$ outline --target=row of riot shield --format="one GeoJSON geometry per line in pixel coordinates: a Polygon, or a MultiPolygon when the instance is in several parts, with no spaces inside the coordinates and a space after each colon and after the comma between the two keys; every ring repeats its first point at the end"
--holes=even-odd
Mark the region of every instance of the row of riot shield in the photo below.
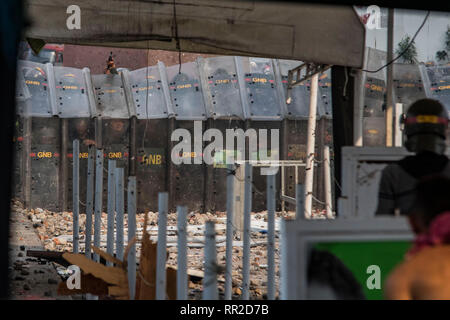
{"type": "Polygon", "coordinates": [[[371,70],[379,70],[378,72],[362,73],[362,79],[363,103],[364,103],[362,112],[363,116],[363,146],[380,146],[385,145],[385,123],[386,89],[386,69],[381,67],[386,64],[386,53],[387,52],[371,48],[366,51],[366,69],[371,70]]]}
{"type": "MultiPolygon", "coordinates": [[[[401,103],[403,106],[403,112],[406,112],[410,105],[415,101],[426,97],[438,100],[450,111],[450,65],[434,66],[427,66],[423,64],[409,64],[393,63],[393,95],[394,103],[401,103]]],[[[364,98],[363,115],[363,145],[368,146],[384,146],[386,133],[385,126],[386,90],[386,69],[382,67],[386,64],[386,52],[370,48],[366,51],[367,57],[366,56],[367,65],[365,69],[376,71],[382,68],[380,71],[374,72],[363,73],[363,94],[364,98]]]]}
{"type": "MultiPolygon", "coordinates": [[[[401,103],[403,106],[403,112],[406,112],[410,105],[417,100],[428,97],[440,100],[449,109],[450,99],[446,100],[446,94],[449,96],[445,90],[445,84],[440,86],[443,90],[436,90],[439,86],[433,85],[436,81],[432,80],[435,70],[450,70],[449,68],[424,67],[424,65],[404,64],[393,64],[393,81],[394,85],[393,89],[394,103],[401,103]]],[[[364,130],[363,143],[366,146],[381,146],[385,145],[385,118],[386,96],[386,82],[385,74],[367,74],[363,77],[364,81],[364,97],[363,126],[364,130]]],[[[440,73],[439,78],[440,83],[447,81],[444,75],[440,73]]]]}
{"type": "MultiPolygon", "coordinates": [[[[157,210],[157,192],[169,191],[171,209],[178,205],[187,205],[191,210],[206,211],[225,211],[226,193],[225,182],[227,173],[222,156],[227,152],[238,153],[237,149],[225,150],[215,153],[213,165],[203,163],[203,148],[209,143],[201,138],[207,129],[217,129],[225,138],[227,130],[254,130],[260,140],[260,129],[280,130],[279,159],[304,160],[305,156],[310,83],[306,82],[291,89],[290,104],[286,95],[288,72],[301,62],[255,58],[229,57],[214,57],[169,67],[162,64],[132,71],[124,70],[119,75],[90,75],[89,68],[79,69],[46,65],[20,60],[17,91],[17,111],[18,115],[16,141],[17,156],[15,182],[22,184],[16,191],[30,207],[43,207],[55,210],[69,210],[72,206],[72,142],[77,138],[80,142],[80,179],[81,208],[83,208],[86,189],[88,146],[95,145],[103,150],[106,170],[109,159],[116,160],[116,165],[125,169],[125,174],[138,177],[138,211],[157,210]],[[193,163],[174,164],[170,152],[178,141],[170,141],[176,129],[184,129],[191,137],[191,151],[182,153],[193,163]],[[195,142],[199,135],[201,148],[195,142]]],[[[331,113],[331,86],[330,71],[320,74],[317,114],[318,118],[316,135],[318,167],[316,198],[322,199],[322,171],[320,161],[324,143],[332,146],[331,113]]],[[[366,99],[376,114],[382,114],[384,83],[372,80],[366,99]]],[[[254,210],[265,209],[265,176],[254,170],[254,210]]],[[[286,190],[295,190],[294,174],[288,174],[286,190]]],[[[104,204],[106,207],[107,175],[104,174],[104,204]]],[[[257,153],[271,148],[270,144],[260,144],[257,153]]]]}

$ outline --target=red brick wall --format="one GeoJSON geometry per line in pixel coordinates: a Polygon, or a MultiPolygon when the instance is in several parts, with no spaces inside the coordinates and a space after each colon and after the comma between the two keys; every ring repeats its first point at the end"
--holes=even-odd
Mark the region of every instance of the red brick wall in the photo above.
{"type": "MultiPolygon", "coordinates": [[[[158,61],[162,61],[167,66],[175,65],[179,63],[178,52],[156,50],[100,47],[90,46],[64,45],[64,61],[63,65],[69,67],[82,68],[86,67],[90,68],[92,74],[98,74],[103,73],[106,66],[106,62],[111,51],[117,68],[126,68],[133,70],[145,67],[147,65],[151,66],[156,65],[158,61]]],[[[195,61],[199,56],[208,57],[212,55],[201,54],[181,53],[181,63],[195,61]]]]}

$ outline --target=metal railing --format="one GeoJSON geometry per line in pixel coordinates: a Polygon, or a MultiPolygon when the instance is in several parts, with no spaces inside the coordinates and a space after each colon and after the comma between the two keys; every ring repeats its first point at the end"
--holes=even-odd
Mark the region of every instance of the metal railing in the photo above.
{"type": "MultiPolygon", "coordinates": [[[[107,252],[120,260],[124,259],[124,214],[128,214],[128,243],[133,243],[127,255],[129,295],[130,299],[135,299],[137,265],[135,237],[137,233],[136,222],[136,177],[130,175],[127,182],[127,209],[124,208],[125,193],[123,168],[116,167],[115,160],[108,160],[107,232],[106,239],[107,252]]],[[[206,221],[204,233],[204,262],[203,299],[218,299],[218,275],[225,269],[224,300],[232,300],[233,250],[234,245],[233,224],[234,208],[233,204],[234,196],[235,165],[228,165],[227,186],[226,255],[225,268],[221,268],[217,263],[215,222],[206,221]]],[[[103,151],[90,146],[88,158],[86,208],[85,255],[99,263],[99,256],[91,253],[90,245],[93,235],[93,245],[100,248],[103,180],[103,151]],[[94,164],[94,154],[96,159],[94,164]]],[[[243,224],[242,289],[241,299],[250,299],[251,267],[250,261],[251,247],[251,227],[253,167],[272,165],[277,164],[281,169],[282,176],[285,167],[293,166],[297,169],[305,164],[300,161],[255,162],[247,161],[243,163],[245,167],[243,224]]],[[[276,267],[277,241],[275,224],[276,214],[276,175],[267,175],[267,243],[267,299],[276,299],[278,295],[276,267]]],[[[167,285],[166,280],[168,200],[168,192],[161,192],[158,196],[158,227],[156,269],[156,299],[166,300],[167,285]]],[[[177,299],[188,299],[187,207],[177,206],[177,278],[176,283],[177,299]]],[[[78,159],[79,143],[76,139],[73,143],[74,150],[73,173],[73,196],[74,204],[79,204],[79,163],[78,159]]],[[[73,253],[79,252],[79,210],[75,209],[73,213],[74,226],[73,233],[73,253]]],[[[296,206],[297,215],[303,214],[304,198],[303,185],[296,184],[297,196],[291,200],[296,206]]],[[[87,299],[95,299],[98,297],[87,295],[87,299]]]]}

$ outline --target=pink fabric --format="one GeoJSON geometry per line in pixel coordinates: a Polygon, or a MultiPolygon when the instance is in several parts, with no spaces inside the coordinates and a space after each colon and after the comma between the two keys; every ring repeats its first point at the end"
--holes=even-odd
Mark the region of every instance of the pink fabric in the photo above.
{"type": "Polygon", "coordinates": [[[450,211],[447,211],[437,216],[432,222],[431,222],[427,232],[418,235],[415,240],[412,248],[408,251],[407,256],[413,255],[424,248],[444,244],[450,244],[450,211]]]}

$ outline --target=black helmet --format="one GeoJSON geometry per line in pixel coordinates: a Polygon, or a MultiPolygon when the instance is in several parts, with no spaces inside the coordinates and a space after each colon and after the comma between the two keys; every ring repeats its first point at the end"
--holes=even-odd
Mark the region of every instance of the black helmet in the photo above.
{"type": "Polygon", "coordinates": [[[407,139],[405,143],[406,148],[412,152],[430,151],[440,154],[444,153],[446,145],[445,143],[447,126],[448,126],[448,114],[445,108],[439,101],[431,99],[420,99],[413,103],[409,108],[403,121],[405,126],[404,129],[407,139]]]}

